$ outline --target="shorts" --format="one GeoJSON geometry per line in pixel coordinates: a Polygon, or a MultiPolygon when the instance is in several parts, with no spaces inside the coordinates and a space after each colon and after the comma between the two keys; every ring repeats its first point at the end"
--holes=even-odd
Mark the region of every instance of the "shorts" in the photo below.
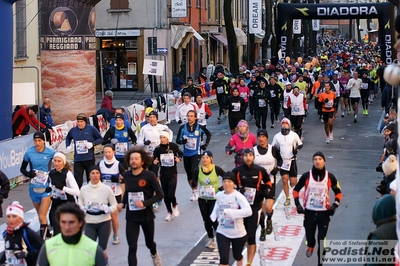
{"type": "Polygon", "coordinates": [[[275,182],[274,184],[273,182],[272,187],[270,191],[266,197],[264,198],[266,199],[270,199],[275,200],[275,182]]]}
{"type": "Polygon", "coordinates": [[[354,103],[359,103],[360,99],[360,97],[351,97],[350,100],[351,105],[356,104],[354,103]]]}
{"type": "Polygon", "coordinates": [[[338,98],[337,96],[334,101],[334,107],[337,108],[338,108],[340,100],[339,96],[338,98]]]}
{"type": "Polygon", "coordinates": [[[328,120],[334,117],[334,112],[323,112],[322,114],[324,123],[328,123],[328,120]]]}
{"type": "Polygon", "coordinates": [[[229,125],[231,130],[234,130],[235,129],[242,118],[240,117],[229,117],[229,125]]]}
{"type": "Polygon", "coordinates": [[[115,196],[116,200],[118,204],[121,203],[122,199],[122,194],[120,195],[115,196]]]}
{"type": "Polygon", "coordinates": [[[289,171],[284,170],[280,169],[280,174],[281,176],[287,174],[290,176],[288,177],[296,177],[297,179],[297,174],[298,170],[297,169],[297,165],[296,160],[292,160],[290,169],[289,170],[289,171]]]}
{"type": "Polygon", "coordinates": [[[348,99],[350,94],[345,92],[342,92],[340,95],[341,98],[348,99]]]}
{"type": "Polygon", "coordinates": [[[42,198],[49,197],[52,195],[52,192],[48,192],[40,193],[34,192],[33,187],[31,186],[29,186],[29,195],[32,201],[32,202],[40,204],[42,198]]]}

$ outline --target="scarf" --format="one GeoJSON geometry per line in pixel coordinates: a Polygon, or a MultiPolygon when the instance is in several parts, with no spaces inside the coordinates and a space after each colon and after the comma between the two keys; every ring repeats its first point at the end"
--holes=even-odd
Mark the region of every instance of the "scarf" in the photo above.
{"type": "Polygon", "coordinates": [[[115,125],[115,127],[117,130],[121,130],[124,129],[125,125],[123,125],[119,127],[115,125]]]}
{"type": "Polygon", "coordinates": [[[9,235],[13,235],[15,231],[19,230],[20,229],[24,226],[24,222],[22,221],[20,224],[15,227],[9,227],[11,226],[7,225],[7,232],[9,235]]]}
{"type": "Polygon", "coordinates": [[[64,236],[63,234],[61,235],[63,240],[65,243],[74,245],[78,243],[80,240],[82,235],[82,231],[80,231],[76,234],[71,236],[64,236]]]}
{"type": "Polygon", "coordinates": [[[315,166],[312,167],[312,172],[313,176],[316,181],[322,181],[324,179],[325,175],[325,170],[326,170],[324,166],[323,169],[319,169],[315,168],[315,166]]]}
{"type": "Polygon", "coordinates": [[[115,163],[116,161],[115,155],[111,160],[109,160],[104,157],[104,161],[107,165],[111,165],[115,163]]]}
{"type": "Polygon", "coordinates": [[[248,128],[244,134],[242,134],[238,131],[237,133],[242,140],[244,144],[245,143],[246,143],[249,137],[249,131],[248,128]]]}
{"type": "Polygon", "coordinates": [[[203,173],[207,174],[211,173],[215,166],[212,162],[208,167],[207,167],[203,165],[201,165],[201,170],[202,168],[203,173]]]}

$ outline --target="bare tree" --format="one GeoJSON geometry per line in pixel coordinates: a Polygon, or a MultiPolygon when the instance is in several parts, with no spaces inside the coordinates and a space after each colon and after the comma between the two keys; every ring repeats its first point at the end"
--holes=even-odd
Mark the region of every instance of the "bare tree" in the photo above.
{"type": "Polygon", "coordinates": [[[237,40],[234,28],[232,14],[232,0],[224,0],[224,6],[223,8],[225,24],[228,42],[228,54],[230,62],[230,66],[229,67],[232,73],[234,73],[238,71],[239,67],[238,59],[237,40]]]}

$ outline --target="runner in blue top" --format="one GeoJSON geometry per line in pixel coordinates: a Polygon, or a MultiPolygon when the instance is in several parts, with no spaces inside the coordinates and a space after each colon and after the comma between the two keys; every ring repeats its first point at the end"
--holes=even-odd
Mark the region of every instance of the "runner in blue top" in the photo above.
{"type": "MultiPolygon", "coordinates": [[[[202,126],[197,123],[197,113],[194,109],[187,112],[187,123],[184,123],[179,129],[177,136],[176,143],[184,145],[183,153],[183,157],[184,167],[186,172],[189,185],[192,188],[192,182],[194,170],[198,167],[201,156],[201,150],[206,150],[211,138],[211,133],[207,130],[205,126],[202,126]],[[206,134],[206,140],[204,144],[201,143],[201,135],[206,134]]],[[[197,201],[198,197],[198,189],[192,189],[192,196],[190,199],[192,201],[197,201]]]]}
{"type": "Polygon", "coordinates": [[[22,164],[20,169],[21,173],[31,179],[29,190],[29,195],[38,214],[39,220],[41,225],[40,230],[41,235],[44,239],[51,236],[48,228],[47,219],[47,215],[51,201],[51,189],[49,186],[48,174],[55,151],[52,149],[45,146],[45,138],[43,132],[35,132],[33,135],[34,145],[25,152],[22,164]],[[29,171],[26,169],[29,164],[29,171]]]}
{"type": "Polygon", "coordinates": [[[123,168],[128,168],[128,166],[124,160],[124,155],[131,146],[136,144],[137,139],[132,129],[124,124],[124,118],[122,114],[115,114],[115,125],[109,128],[104,137],[103,145],[110,143],[115,144],[115,158],[125,167],[123,168]],[[130,138],[132,144],[128,143],[130,138]]]}

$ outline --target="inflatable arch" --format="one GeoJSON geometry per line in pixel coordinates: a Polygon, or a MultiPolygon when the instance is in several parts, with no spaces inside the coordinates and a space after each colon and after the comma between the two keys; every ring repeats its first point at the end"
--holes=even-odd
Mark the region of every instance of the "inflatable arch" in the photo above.
{"type": "Polygon", "coordinates": [[[292,30],[293,19],[318,19],[322,20],[327,19],[355,19],[378,18],[379,24],[379,41],[381,49],[381,60],[388,65],[397,57],[396,52],[393,46],[396,40],[395,38],[394,19],[394,7],[391,3],[388,2],[384,3],[364,3],[342,4],[298,4],[278,3],[278,22],[276,31],[277,33],[277,50],[281,49],[283,59],[287,56],[292,57],[292,30]]]}

